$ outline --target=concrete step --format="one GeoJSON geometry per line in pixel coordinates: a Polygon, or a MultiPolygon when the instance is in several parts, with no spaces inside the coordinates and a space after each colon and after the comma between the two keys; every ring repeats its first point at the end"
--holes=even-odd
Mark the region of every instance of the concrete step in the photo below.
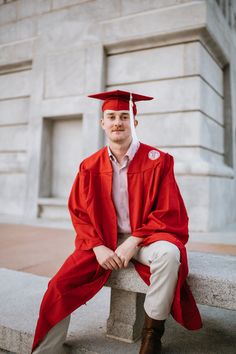
{"type": "Polygon", "coordinates": [[[55,220],[53,221],[60,220],[70,220],[70,216],[67,204],[67,199],[59,198],[39,198],[38,200],[39,214],[39,218],[45,219],[50,221],[51,220],[55,220]]]}
{"type": "MultiPolygon", "coordinates": [[[[0,269],[0,278],[1,282],[0,293],[0,347],[4,353],[29,354],[30,350],[39,309],[39,305],[48,283],[48,278],[11,270],[7,269],[0,269]]],[[[220,354],[224,353],[231,354],[235,354],[236,340],[235,332],[236,324],[236,317],[234,311],[219,309],[202,305],[198,305],[204,321],[204,328],[197,331],[188,331],[179,325],[170,317],[166,324],[166,331],[163,340],[164,349],[162,354],[220,354]]],[[[130,344],[114,340],[106,337],[106,321],[109,315],[110,295],[110,288],[104,287],[88,304],[81,307],[73,313],[67,341],[68,353],[75,354],[133,354],[138,353],[138,349],[140,345],[140,341],[130,344]]]]}

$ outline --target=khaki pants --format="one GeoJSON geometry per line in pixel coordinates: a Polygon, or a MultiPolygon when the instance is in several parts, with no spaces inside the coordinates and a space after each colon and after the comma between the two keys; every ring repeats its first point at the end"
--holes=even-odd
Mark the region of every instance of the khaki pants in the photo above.
{"type": "MultiPolygon", "coordinates": [[[[144,305],[144,308],[149,317],[159,320],[167,319],[170,313],[171,307],[173,300],[176,285],[178,277],[178,272],[180,264],[180,253],[178,247],[171,243],[166,241],[157,241],[145,247],[141,247],[138,252],[133,258],[146,265],[150,266],[150,285],[146,294],[144,305]]],[[[68,316],[51,329],[40,344],[33,353],[36,354],[62,354],[67,353],[63,347],[70,321],[70,316],[68,316]]],[[[129,235],[124,234],[119,236],[118,244],[121,244],[129,235]]]]}

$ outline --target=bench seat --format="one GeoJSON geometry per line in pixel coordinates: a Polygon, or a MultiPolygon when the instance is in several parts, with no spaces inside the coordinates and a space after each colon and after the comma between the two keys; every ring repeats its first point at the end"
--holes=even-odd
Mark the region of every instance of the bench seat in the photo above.
{"type": "MultiPolygon", "coordinates": [[[[189,275],[187,281],[192,291],[197,303],[210,306],[232,310],[236,310],[236,257],[224,255],[219,255],[210,253],[188,252],[189,266],[189,275]]],[[[132,263],[128,268],[113,272],[106,285],[111,287],[111,296],[110,315],[107,324],[107,335],[111,337],[130,342],[137,340],[140,336],[144,316],[143,305],[145,294],[147,290],[147,286],[136,272],[132,263]]]]}

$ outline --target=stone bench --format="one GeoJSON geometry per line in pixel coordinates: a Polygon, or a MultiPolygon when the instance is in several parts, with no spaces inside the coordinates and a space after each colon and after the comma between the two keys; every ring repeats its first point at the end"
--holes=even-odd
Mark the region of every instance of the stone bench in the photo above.
{"type": "MultiPolygon", "coordinates": [[[[188,252],[189,266],[189,270],[188,283],[198,304],[207,305],[232,310],[236,310],[236,257],[224,255],[219,255],[208,253],[188,252]]],[[[132,264],[127,269],[123,269],[116,272],[113,272],[106,285],[111,287],[111,294],[110,315],[107,322],[107,336],[129,342],[137,340],[140,336],[143,323],[144,314],[143,305],[145,294],[147,290],[147,286],[139,276],[135,270],[132,264]]]]}
{"type": "MultiPolygon", "coordinates": [[[[67,341],[68,353],[110,354],[111,345],[114,353],[122,353],[133,354],[138,352],[139,342],[130,345],[124,342],[132,342],[139,338],[143,320],[143,302],[147,287],[131,265],[128,269],[113,272],[107,284],[86,306],[82,306],[73,313],[67,341]],[[115,342],[111,337],[104,341],[105,332],[109,336],[120,340],[115,342]],[[110,288],[111,286],[111,300],[109,309],[110,288]]],[[[30,354],[31,346],[40,303],[47,286],[49,278],[7,269],[0,269],[1,286],[0,291],[0,348],[19,354],[30,354]]],[[[190,273],[188,281],[198,303],[234,310],[236,309],[235,299],[236,295],[236,277],[235,273],[236,257],[189,252],[190,273]]],[[[182,337],[181,326],[177,326],[175,321],[169,321],[177,337],[176,344],[182,337]]],[[[201,339],[206,347],[209,340],[208,334],[204,330],[201,339]]],[[[185,340],[191,340],[189,333],[184,332],[185,340]]],[[[222,347],[224,347],[225,334],[222,329],[222,347]]],[[[187,353],[195,353],[195,349],[190,350],[188,345],[187,353]]],[[[174,353],[182,353],[182,347],[174,353]]],[[[225,329],[226,333],[229,326],[229,320],[225,329]]],[[[230,315],[231,324],[234,316],[230,315]]],[[[164,340],[169,341],[168,334],[164,340]]]]}

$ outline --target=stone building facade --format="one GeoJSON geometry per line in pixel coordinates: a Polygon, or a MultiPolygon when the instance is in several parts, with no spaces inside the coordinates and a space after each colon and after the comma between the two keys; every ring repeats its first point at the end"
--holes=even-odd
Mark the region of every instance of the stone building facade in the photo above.
{"type": "Polygon", "coordinates": [[[139,117],[138,135],[140,140],[170,153],[175,157],[175,173],[189,213],[191,231],[206,231],[218,229],[236,220],[236,7],[234,1],[144,0],[0,0],[0,214],[30,218],[61,219],[68,218],[67,205],[68,194],[80,162],[85,157],[102,147],[105,143],[99,124],[101,113],[100,103],[87,98],[88,94],[117,88],[154,96],[155,100],[138,105],[139,117]]]}

